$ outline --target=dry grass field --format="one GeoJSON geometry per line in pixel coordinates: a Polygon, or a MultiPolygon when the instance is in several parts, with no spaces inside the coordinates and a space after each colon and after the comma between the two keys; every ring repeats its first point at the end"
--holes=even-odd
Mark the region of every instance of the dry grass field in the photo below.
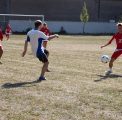
{"type": "Polygon", "coordinates": [[[104,64],[100,62],[100,56],[103,54],[111,55],[114,49],[114,45],[111,45],[101,50],[100,46],[105,43],[112,37],[110,36],[60,36],[60,38],[49,42],[48,46],[48,50],[50,51],[49,61],[50,61],[49,67],[51,71],[50,73],[46,73],[47,80],[39,83],[33,82],[39,77],[42,65],[37,59],[33,57],[30,47],[25,57],[24,58],[20,57],[23,50],[23,46],[26,36],[20,35],[13,35],[9,41],[3,41],[4,53],[2,60],[3,64],[0,65],[0,120],[122,120],[122,56],[117,60],[114,65],[113,74],[109,76],[105,76],[104,73],[108,68],[108,64],[104,64]]]}

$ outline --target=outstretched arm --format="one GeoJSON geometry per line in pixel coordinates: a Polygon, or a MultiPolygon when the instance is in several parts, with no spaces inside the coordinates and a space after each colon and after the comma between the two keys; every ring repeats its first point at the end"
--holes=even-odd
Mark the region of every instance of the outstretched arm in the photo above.
{"type": "Polygon", "coordinates": [[[55,35],[50,35],[48,39],[49,40],[53,39],[54,38],[58,38],[60,36],[57,34],[53,34],[55,35]]]}
{"type": "Polygon", "coordinates": [[[23,53],[22,51],[22,57],[24,57],[27,51],[28,45],[28,41],[25,41],[23,53]]]}
{"type": "Polygon", "coordinates": [[[113,39],[114,41],[114,36],[110,39],[112,40],[109,40],[107,44],[101,46],[101,48],[105,47],[112,43],[113,39]]]}

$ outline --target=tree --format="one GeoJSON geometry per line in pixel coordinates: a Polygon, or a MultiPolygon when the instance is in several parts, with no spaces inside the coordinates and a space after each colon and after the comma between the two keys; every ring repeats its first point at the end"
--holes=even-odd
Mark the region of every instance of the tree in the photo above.
{"type": "Polygon", "coordinates": [[[83,23],[83,34],[85,33],[84,29],[85,31],[85,25],[88,21],[89,20],[89,16],[88,11],[86,6],[86,2],[84,0],[84,4],[82,10],[81,9],[80,19],[83,23]]]}
{"type": "Polygon", "coordinates": [[[122,22],[122,14],[119,18],[119,22],[122,22]]]}

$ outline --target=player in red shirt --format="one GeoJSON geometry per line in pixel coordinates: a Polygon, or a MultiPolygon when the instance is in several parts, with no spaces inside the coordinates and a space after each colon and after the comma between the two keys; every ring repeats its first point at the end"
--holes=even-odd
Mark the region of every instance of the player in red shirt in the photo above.
{"type": "Polygon", "coordinates": [[[12,30],[10,24],[8,24],[5,30],[5,33],[7,40],[9,39],[10,35],[12,32],[12,30]]]}
{"type": "Polygon", "coordinates": [[[118,23],[117,25],[118,31],[116,34],[114,34],[110,41],[106,44],[100,47],[102,48],[107,46],[112,43],[113,39],[114,41],[115,39],[116,45],[117,46],[114,52],[111,57],[111,59],[109,63],[109,69],[110,70],[106,71],[106,75],[110,75],[112,72],[113,63],[122,53],[122,23],[118,23]]]}
{"type": "MultiPolygon", "coordinates": [[[[40,31],[42,31],[45,35],[50,36],[51,34],[51,33],[46,23],[43,23],[43,26],[40,31]]],[[[44,52],[47,56],[48,58],[49,56],[49,51],[45,48],[47,48],[47,42],[45,42],[43,43],[44,51],[44,52]]],[[[48,70],[47,68],[47,72],[50,72],[49,68],[48,70]]]]}
{"type": "MultiPolygon", "coordinates": [[[[3,35],[1,27],[0,30],[0,60],[1,58],[3,53],[3,49],[1,41],[3,40],[3,35]]],[[[1,61],[0,64],[2,64],[1,61]]]]}
{"type": "Polygon", "coordinates": [[[41,30],[45,35],[50,36],[51,34],[49,29],[46,23],[43,23],[43,28],[42,26],[41,30]]]}
{"type": "MultiPolygon", "coordinates": [[[[42,31],[45,35],[50,36],[51,34],[49,29],[48,28],[47,24],[45,23],[43,23],[43,26],[40,31],[42,31]]],[[[49,51],[47,49],[46,51],[47,43],[46,41],[43,45],[44,49],[45,47],[45,52],[47,55],[48,57],[49,55],[49,51]]]]}

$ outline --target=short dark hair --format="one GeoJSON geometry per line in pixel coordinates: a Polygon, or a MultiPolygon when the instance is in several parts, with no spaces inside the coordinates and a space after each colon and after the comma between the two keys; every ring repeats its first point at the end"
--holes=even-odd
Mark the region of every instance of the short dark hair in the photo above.
{"type": "Polygon", "coordinates": [[[122,26],[122,23],[117,23],[117,26],[122,26]]]}
{"type": "Polygon", "coordinates": [[[47,25],[46,21],[45,23],[44,21],[43,25],[47,25]]]}
{"type": "Polygon", "coordinates": [[[35,24],[35,28],[38,28],[42,23],[42,21],[41,20],[37,20],[33,23],[35,24]]]}
{"type": "Polygon", "coordinates": [[[118,26],[122,26],[121,24],[118,24],[118,26]]]}

